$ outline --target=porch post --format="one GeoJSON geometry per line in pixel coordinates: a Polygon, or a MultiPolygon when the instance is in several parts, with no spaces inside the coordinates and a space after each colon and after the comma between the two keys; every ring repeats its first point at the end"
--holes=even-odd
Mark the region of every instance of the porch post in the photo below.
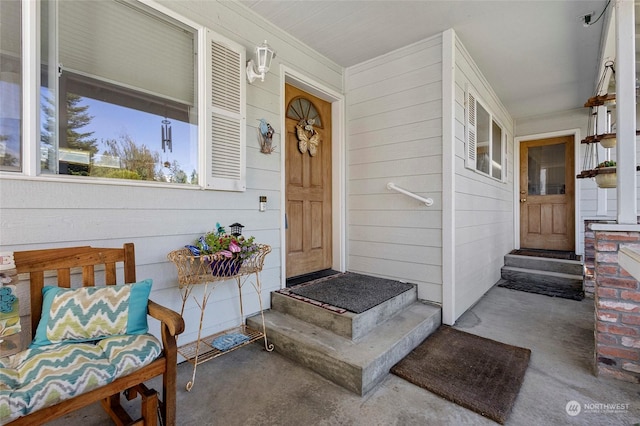
{"type": "Polygon", "coordinates": [[[636,93],[635,82],[635,33],[634,0],[615,0],[616,20],[616,67],[617,139],[616,151],[617,171],[617,223],[622,224],[637,224],[636,159],[635,137],[636,115],[635,97],[636,93]]]}

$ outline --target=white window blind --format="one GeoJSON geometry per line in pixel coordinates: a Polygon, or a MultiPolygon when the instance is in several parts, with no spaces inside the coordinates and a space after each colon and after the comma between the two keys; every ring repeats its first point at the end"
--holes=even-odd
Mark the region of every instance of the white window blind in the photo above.
{"type": "Polygon", "coordinates": [[[165,17],[161,19],[151,13],[128,4],[115,1],[60,1],[59,6],[59,61],[66,70],[117,84],[190,105],[194,105],[195,55],[195,39],[194,34],[176,23],[172,23],[165,17]]]}
{"type": "Polygon", "coordinates": [[[223,190],[242,191],[246,189],[245,141],[246,127],[245,102],[245,51],[242,46],[208,30],[206,36],[206,45],[207,63],[210,68],[207,80],[206,100],[207,104],[207,118],[205,160],[205,188],[223,190]]]}
{"type": "Polygon", "coordinates": [[[0,54],[7,54],[15,58],[20,58],[21,54],[21,3],[17,0],[3,0],[0,6],[0,10],[3,16],[1,24],[3,26],[2,31],[2,37],[0,37],[0,54]]]}

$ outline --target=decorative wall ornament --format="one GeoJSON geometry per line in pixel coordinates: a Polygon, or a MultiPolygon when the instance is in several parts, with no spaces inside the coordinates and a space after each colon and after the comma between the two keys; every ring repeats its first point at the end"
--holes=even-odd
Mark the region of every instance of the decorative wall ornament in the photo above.
{"type": "Polygon", "coordinates": [[[312,126],[316,123],[314,119],[309,119],[305,120],[301,120],[296,126],[296,132],[298,140],[298,145],[299,151],[303,154],[307,152],[307,149],[311,157],[316,156],[318,145],[320,141],[319,135],[312,126]]]}
{"type": "Polygon", "coordinates": [[[272,145],[272,139],[275,132],[271,125],[267,123],[265,119],[260,119],[260,123],[258,128],[258,132],[260,147],[260,152],[266,154],[270,154],[276,149],[272,145]]]}

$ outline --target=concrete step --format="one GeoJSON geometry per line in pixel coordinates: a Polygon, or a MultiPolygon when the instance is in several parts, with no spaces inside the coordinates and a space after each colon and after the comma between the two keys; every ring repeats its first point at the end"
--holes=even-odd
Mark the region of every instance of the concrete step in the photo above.
{"type": "Polygon", "coordinates": [[[551,284],[557,286],[564,286],[574,288],[582,288],[583,282],[583,275],[569,274],[558,272],[533,269],[521,268],[510,266],[504,266],[501,271],[501,275],[503,279],[525,283],[545,285],[551,284]]]}
{"type": "Polygon", "coordinates": [[[578,275],[582,276],[583,272],[583,265],[581,261],[575,260],[569,260],[528,256],[508,254],[504,258],[504,266],[514,267],[522,269],[527,269],[562,273],[572,275],[578,275]]]}
{"type": "Polygon", "coordinates": [[[308,323],[324,328],[343,337],[355,340],[359,340],[377,327],[410,305],[417,301],[417,289],[415,285],[413,288],[366,311],[360,314],[350,312],[340,313],[320,307],[296,298],[277,292],[271,293],[271,309],[297,318],[308,323]]]}
{"type": "MultiPolygon", "coordinates": [[[[276,351],[316,372],[337,384],[359,395],[364,395],[375,387],[389,372],[390,368],[403,358],[441,325],[441,307],[416,301],[356,341],[336,334],[329,330],[284,313],[272,310],[264,311],[267,339],[274,344],[276,351]]],[[[247,318],[247,325],[258,329],[262,329],[259,315],[247,318]]]]}

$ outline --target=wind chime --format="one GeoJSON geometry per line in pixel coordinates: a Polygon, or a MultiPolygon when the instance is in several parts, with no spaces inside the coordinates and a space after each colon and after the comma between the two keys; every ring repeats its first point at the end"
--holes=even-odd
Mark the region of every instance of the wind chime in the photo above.
{"type": "MultiPolygon", "coordinates": [[[[172,129],[170,125],[171,123],[166,117],[162,121],[161,127],[162,147],[163,152],[166,153],[167,149],[172,153],[172,129]]],[[[164,167],[168,168],[170,167],[170,163],[167,158],[164,163],[164,167]]]]}

